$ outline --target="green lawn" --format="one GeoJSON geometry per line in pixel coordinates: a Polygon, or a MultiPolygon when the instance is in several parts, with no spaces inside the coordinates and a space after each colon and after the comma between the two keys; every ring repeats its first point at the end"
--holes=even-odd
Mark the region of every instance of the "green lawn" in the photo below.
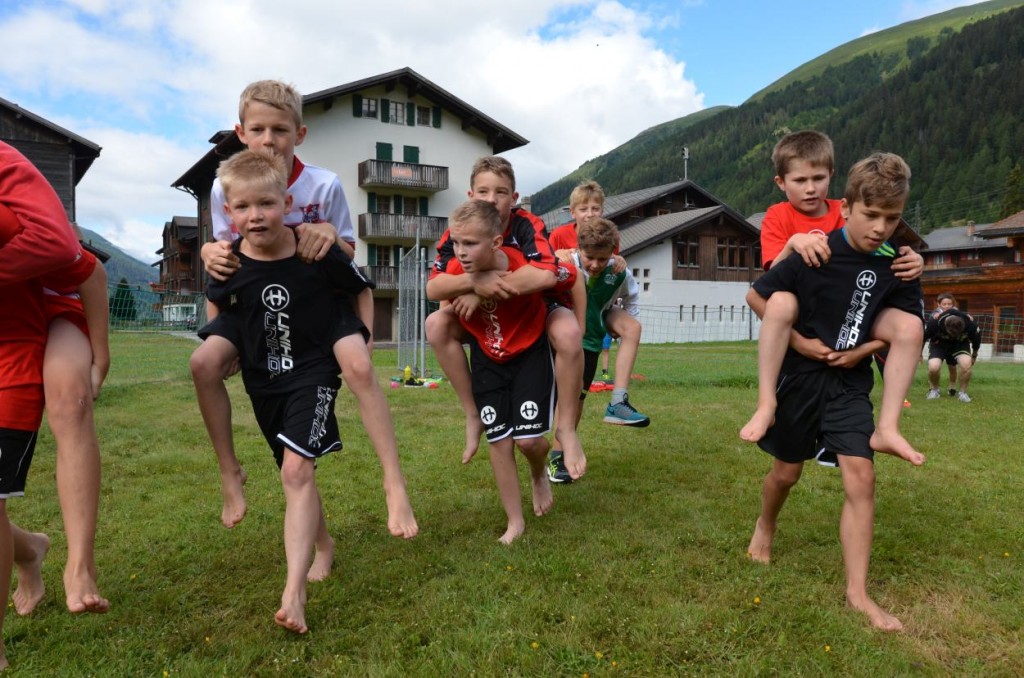
{"type": "MultiPolygon", "coordinates": [[[[194,342],[120,333],[113,338],[114,371],[96,409],[105,469],[97,551],[103,592],[113,604],[106,616],[72,617],[64,610],[61,577],[65,548],[53,479],[53,443],[47,432],[41,437],[26,498],[9,502],[11,517],[29,529],[47,531],[54,545],[44,569],[48,596],[29,619],[9,613],[4,632],[13,675],[206,676],[210,675],[509,676],[822,675],[1019,675],[1023,669],[1021,432],[1024,365],[980,364],[968,406],[949,398],[926,402],[922,367],[904,417],[904,432],[930,459],[919,469],[884,455],[877,462],[877,523],[870,592],[905,622],[905,632],[888,636],[869,629],[860,615],[846,610],[837,523],[843,493],[837,470],[809,467],[783,513],[772,565],[758,566],[743,554],[756,516],[767,455],[740,441],[736,433],[755,405],[753,344],[642,346],[631,400],[654,421],[647,430],[622,429],[599,422],[607,394],[591,395],[580,431],[591,463],[584,481],[555,489],[556,507],[545,518],[528,517],[527,534],[509,548],[496,542],[506,523],[484,452],[469,466],[460,466],[461,420],[451,389],[387,389],[421,535],[408,543],[388,536],[378,465],[357,420],[352,396],[344,391],[337,407],[346,449],[320,462],[318,481],[338,549],[333,576],[309,588],[308,636],[298,638],[273,625],[285,572],[281,533],[284,502],[275,466],[255,426],[239,379],[231,379],[238,453],[248,471],[249,514],[233,531],[221,527],[219,482],[185,366],[194,342]]],[[[394,352],[377,352],[381,383],[396,373],[394,352]]]]}

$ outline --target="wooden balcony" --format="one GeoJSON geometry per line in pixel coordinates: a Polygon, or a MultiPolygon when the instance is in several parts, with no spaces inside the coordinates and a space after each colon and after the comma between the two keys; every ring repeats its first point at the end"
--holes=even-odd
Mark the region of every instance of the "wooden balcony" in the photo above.
{"type": "Polygon", "coordinates": [[[435,192],[445,190],[449,187],[448,167],[379,160],[366,160],[358,165],[358,180],[360,188],[402,188],[422,191],[435,192]]]}
{"type": "Polygon", "coordinates": [[[414,244],[418,226],[421,245],[428,246],[437,241],[446,229],[448,220],[446,217],[439,217],[397,214],[369,213],[359,214],[358,221],[359,238],[369,242],[385,240],[395,241],[405,244],[414,244]]]}
{"type": "Polygon", "coordinates": [[[364,266],[360,268],[364,274],[376,283],[376,288],[378,291],[385,290],[398,290],[398,272],[399,270],[397,266],[364,266]]]}

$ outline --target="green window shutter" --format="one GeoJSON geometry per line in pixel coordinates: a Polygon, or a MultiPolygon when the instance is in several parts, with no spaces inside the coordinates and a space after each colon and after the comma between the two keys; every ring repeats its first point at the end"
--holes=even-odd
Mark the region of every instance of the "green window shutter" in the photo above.
{"type": "Polygon", "coordinates": [[[402,250],[401,246],[395,245],[392,249],[392,256],[391,260],[396,267],[401,260],[401,254],[402,250]]]}
{"type": "Polygon", "coordinates": [[[440,128],[441,126],[442,108],[439,106],[434,106],[432,110],[432,126],[435,128],[440,128]]]}
{"type": "Polygon", "coordinates": [[[397,215],[403,213],[403,197],[399,195],[393,195],[392,198],[392,213],[397,215]]]}
{"type": "Polygon", "coordinates": [[[368,244],[367,247],[368,266],[375,266],[377,261],[377,246],[373,244],[368,244]]]}
{"type": "Polygon", "coordinates": [[[409,101],[406,105],[406,122],[407,126],[415,126],[416,122],[416,105],[409,101]]]}
{"type": "Polygon", "coordinates": [[[353,113],[354,117],[362,117],[362,105],[363,97],[359,94],[354,94],[352,99],[353,107],[353,113]]]}
{"type": "Polygon", "coordinates": [[[392,161],[393,159],[392,143],[376,142],[376,160],[385,161],[392,161]]]}
{"type": "Polygon", "coordinates": [[[428,216],[428,197],[422,195],[419,199],[419,212],[420,216],[428,216]]]}
{"type": "Polygon", "coordinates": [[[381,122],[388,123],[390,120],[390,100],[382,98],[380,101],[380,116],[381,122]]]}
{"type": "Polygon", "coordinates": [[[403,161],[407,163],[418,164],[419,162],[419,148],[416,146],[403,146],[403,161]]]}
{"type": "Polygon", "coordinates": [[[377,194],[374,192],[368,192],[368,212],[373,213],[377,211],[377,194]]]}

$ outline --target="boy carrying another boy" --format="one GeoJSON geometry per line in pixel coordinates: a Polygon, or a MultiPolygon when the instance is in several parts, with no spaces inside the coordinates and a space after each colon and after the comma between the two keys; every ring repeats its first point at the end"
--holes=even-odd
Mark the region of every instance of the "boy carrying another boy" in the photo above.
{"type": "MultiPolygon", "coordinates": [[[[546,514],[554,504],[546,469],[548,443],[545,436],[551,424],[554,379],[551,354],[545,331],[546,302],[538,291],[499,299],[484,296],[474,310],[457,316],[461,325],[474,338],[470,344],[471,386],[479,421],[483,424],[496,483],[507,518],[507,529],[498,541],[508,545],[524,533],[525,527],[514,452],[517,446],[529,462],[534,514],[540,516],[546,514]]],[[[526,256],[518,248],[502,246],[504,240],[501,214],[495,204],[482,200],[470,200],[455,210],[450,219],[449,236],[455,257],[445,264],[444,272],[453,275],[465,274],[471,278],[484,277],[493,272],[508,272],[509,276],[529,266],[526,256]]],[[[433,300],[444,300],[444,287],[435,276],[427,284],[427,297],[433,300]]],[[[577,282],[574,270],[564,269],[567,275],[555,287],[556,291],[571,289],[577,282]]]]}
{"type": "MultiPolygon", "coordinates": [[[[872,441],[875,450],[906,457],[917,453],[899,432],[899,420],[919,359],[923,337],[921,317],[894,309],[885,309],[870,328],[871,337],[879,341],[863,347],[855,353],[832,355],[832,350],[791,330],[798,312],[795,298],[790,295],[781,295],[768,309],[760,330],[758,406],[754,414],[740,432],[740,438],[756,443],[773,423],[776,404],[775,387],[786,343],[807,357],[818,360],[837,359],[844,364],[857,364],[864,354],[888,351],[877,430],[872,441]]],[[[819,267],[829,262],[831,251],[827,235],[843,225],[841,201],[826,198],[834,169],[833,143],[825,134],[815,131],[804,131],[786,135],[774,147],[772,157],[776,170],[775,183],[787,195],[787,201],[771,206],[763,219],[761,232],[762,254],[766,271],[795,252],[807,266],[819,267]]],[[[919,277],[923,268],[923,258],[908,247],[900,247],[900,257],[893,259],[892,245],[886,244],[878,249],[892,260],[892,271],[899,280],[910,281],[919,277]]]]}
{"type": "MultiPolygon", "coordinates": [[[[466,441],[462,456],[462,463],[468,463],[477,450],[483,427],[477,411],[463,345],[469,338],[462,324],[484,299],[499,301],[548,289],[555,285],[559,268],[540,219],[515,205],[517,198],[513,168],[507,160],[498,156],[486,156],[476,161],[471,172],[469,198],[488,201],[496,207],[501,218],[503,244],[518,248],[529,264],[512,271],[489,271],[472,275],[450,273],[447,266],[455,257],[449,231],[441,236],[429,284],[434,290],[434,299],[452,300],[438,311],[429,315],[425,323],[426,336],[441,366],[455,391],[466,418],[466,441]]],[[[555,298],[547,304],[545,330],[554,354],[555,389],[560,396],[571,401],[581,385],[583,368],[582,329],[574,312],[555,298]]],[[[578,478],[586,472],[586,458],[574,427],[574,408],[558,408],[555,430],[563,446],[566,466],[572,478],[578,478]]]]}
{"type": "MultiPolygon", "coordinates": [[[[864,352],[854,365],[835,357],[869,342],[868,329],[883,308],[892,307],[914,316],[924,313],[920,283],[901,283],[892,272],[890,256],[877,255],[898,225],[909,190],[910,169],[898,155],[878,152],[852,166],[840,209],[846,226],[828,235],[829,261],[820,267],[806,266],[801,256],[789,256],[755,282],[746,299],[753,310],[763,317],[779,295],[795,297],[800,307],[795,330],[817,342],[834,357],[828,362],[807,357],[790,348],[786,353],[778,383],[778,404],[774,423],[759,441],[759,446],[775,458],[763,485],[761,510],[747,552],[757,562],[769,562],[779,514],[790,491],[801,476],[804,461],[814,458],[820,449],[837,457],[846,494],[839,527],[846,574],[847,604],[866,615],[873,627],[892,632],[903,627],[899,620],[878,606],[866,591],[874,517],[873,416],[869,397],[873,380],[870,356],[864,352]]],[[[917,466],[924,462],[924,456],[915,451],[901,456],[917,466]]]]}
{"type": "Polygon", "coordinates": [[[275,623],[297,633],[306,633],[305,607],[307,581],[322,580],[330,573],[335,543],[329,535],[315,479],[315,459],[342,447],[333,408],[340,382],[333,352],[337,342],[354,351],[369,342],[369,333],[350,305],[357,296],[360,310],[372,307],[371,282],[362,276],[346,254],[334,246],[322,260],[307,264],[298,257],[296,239],[283,221],[292,200],[286,191],[287,172],[279,157],[246,149],[222,163],[218,171],[227,201],[224,206],[242,237],[232,246],[243,266],[225,282],[211,281],[207,292],[209,299],[223,309],[220,317],[231,316],[239,332],[242,377],[261,431],[273,450],[279,468],[286,501],[284,524],[287,579],[275,623]]]}
{"type": "MultiPolygon", "coordinates": [[[[298,238],[297,255],[305,263],[323,259],[334,244],[351,257],[354,238],[347,202],[338,177],[326,169],[304,164],[295,156],[295,148],[304,141],[307,129],[302,123],[302,97],[293,87],[280,81],[264,80],[249,84],[239,98],[239,121],[234,131],[249,150],[270,152],[282,159],[287,170],[288,190],[292,202],[284,220],[298,238]]],[[[237,370],[238,348],[241,344],[240,330],[225,318],[209,323],[207,340],[195,350],[189,362],[200,409],[218,460],[224,503],[221,518],[223,525],[230,528],[242,521],[247,508],[243,488],[246,476],[236,457],[233,444],[230,399],[223,381],[237,370]]],[[[390,534],[411,539],[418,531],[401,472],[390,411],[373,369],[369,351],[343,352],[338,344],[336,358],[349,388],[358,400],[361,418],[382,467],[390,534]]],[[[215,242],[203,244],[202,255],[207,272],[214,280],[224,282],[238,271],[240,263],[230,243],[240,236],[236,227],[219,209],[225,202],[220,180],[215,180],[211,194],[211,215],[215,242]]],[[[208,303],[208,316],[212,321],[218,316],[216,307],[208,303]]]]}
{"type": "MultiPolygon", "coordinates": [[[[577,225],[578,249],[572,252],[570,259],[582,272],[586,283],[586,326],[583,340],[584,358],[584,380],[575,414],[577,424],[581,417],[583,404],[595,375],[605,336],[610,335],[620,338],[615,365],[615,383],[611,402],[606,409],[604,419],[606,423],[646,428],[650,423],[650,419],[633,408],[628,399],[628,387],[640,341],[642,328],[637,318],[639,314],[639,287],[627,268],[616,274],[612,262],[613,252],[619,241],[619,233],[615,223],[596,216],[577,225]],[[619,298],[623,301],[621,307],[614,305],[619,298]]],[[[549,463],[549,478],[556,483],[570,482],[557,451],[553,451],[549,463]]]]}

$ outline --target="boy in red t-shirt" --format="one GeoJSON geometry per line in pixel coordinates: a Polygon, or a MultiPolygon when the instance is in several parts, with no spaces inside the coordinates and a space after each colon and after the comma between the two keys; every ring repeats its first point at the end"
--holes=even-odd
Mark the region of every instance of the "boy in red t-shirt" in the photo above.
{"type": "MultiPolygon", "coordinates": [[[[472,307],[461,309],[458,314],[459,323],[475,339],[470,344],[471,385],[474,402],[489,445],[491,465],[508,522],[500,541],[508,545],[523,534],[525,528],[514,451],[517,446],[529,462],[534,514],[540,516],[548,512],[554,503],[546,469],[549,444],[545,436],[550,427],[554,402],[552,357],[546,334],[546,303],[540,290],[504,298],[471,296],[472,307]]],[[[449,237],[455,257],[448,259],[442,272],[454,275],[466,274],[471,278],[495,271],[506,271],[511,275],[529,265],[521,249],[504,246],[501,214],[495,205],[485,200],[469,200],[454,211],[450,219],[449,237]]],[[[558,293],[581,285],[574,268],[565,268],[553,290],[558,293]]],[[[439,301],[448,298],[435,276],[427,285],[428,298],[439,301]]]]}
{"type": "MultiPolygon", "coordinates": [[[[770,206],[761,224],[762,256],[766,270],[795,252],[809,266],[818,267],[827,264],[831,254],[827,242],[827,234],[843,225],[844,220],[840,212],[840,201],[826,198],[834,169],[834,148],[828,136],[818,131],[802,131],[784,136],[773,149],[772,159],[776,169],[775,183],[786,195],[788,201],[770,206]]],[[[872,337],[889,345],[878,424],[871,440],[874,449],[906,458],[918,454],[899,432],[899,418],[921,353],[923,330],[921,318],[895,309],[886,309],[880,313],[871,330],[872,337]]],[[[769,308],[764,317],[759,338],[759,385],[757,410],[740,431],[740,437],[750,442],[759,441],[774,421],[776,403],[775,390],[786,343],[803,355],[832,364],[844,363],[853,359],[849,353],[836,352],[815,339],[808,339],[792,329],[799,309],[794,295],[782,294],[769,308]]],[[[891,266],[897,278],[912,281],[921,275],[923,258],[904,245],[891,266]]]]}

